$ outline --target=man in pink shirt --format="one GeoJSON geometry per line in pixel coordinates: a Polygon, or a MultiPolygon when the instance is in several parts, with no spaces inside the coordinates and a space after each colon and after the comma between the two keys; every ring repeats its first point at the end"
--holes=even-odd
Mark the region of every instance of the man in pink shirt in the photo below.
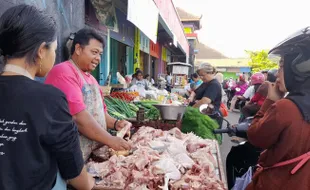
{"type": "Polygon", "coordinates": [[[105,102],[104,104],[102,93],[96,80],[90,73],[99,65],[104,46],[104,41],[101,36],[91,29],[82,29],[77,32],[73,41],[71,51],[71,59],[55,66],[53,68],[49,73],[44,83],[53,85],[63,91],[66,95],[68,102],[70,112],[78,126],[80,134],[80,143],[83,154],[84,160],[88,159],[93,150],[103,145],[107,145],[117,151],[122,150],[129,150],[131,147],[128,142],[120,138],[112,136],[106,131],[107,128],[119,130],[132,124],[124,120],[119,121],[111,117],[107,112],[105,102]]]}

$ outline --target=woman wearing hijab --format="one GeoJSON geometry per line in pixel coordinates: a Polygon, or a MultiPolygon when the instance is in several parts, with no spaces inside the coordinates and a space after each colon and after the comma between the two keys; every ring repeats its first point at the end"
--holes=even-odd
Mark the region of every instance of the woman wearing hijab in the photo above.
{"type": "Polygon", "coordinates": [[[49,85],[45,85],[34,80],[36,76],[43,77],[48,73],[53,66],[55,61],[55,51],[57,47],[56,26],[55,20],[50,16],[32,6],[26,5],[18,5],[7,10],[0,18],[0,54],[4,57],[4,61],[0,65],[4,67],[0,72],[0,103],[1,107],[0,112],[0,190],[19,190],[23,189],[40,190],[66,190],[66,180],[77,189],[89,190],[93,188],[94,184],[94,180],[88,175],[84,167],[84,162],[80,148],[78,131],[69,112],[66,96],[59,90],[49,85]]]}
{"type": "Polygon", "coordinates": [[[290,189],[306,190],[310,189],[310,115],[310,28],[309,26],[288,38],[270,51],[270,55],[275,56],[280,56],[280,60],[276,83],[269,83],[268,93],[267,97],[249,129],[248,134],[248,140],[253,145],[265,149],[261,155],[259,161],[260,167],[253,177],[252,182],[248,185],[247,190],[292,190],[290,189]],[[284,98],[285,92],[290,93],[284,98]]]}

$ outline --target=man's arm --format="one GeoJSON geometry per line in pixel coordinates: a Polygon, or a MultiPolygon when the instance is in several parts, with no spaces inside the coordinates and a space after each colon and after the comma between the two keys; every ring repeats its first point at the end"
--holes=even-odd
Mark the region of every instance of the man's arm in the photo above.
{"type": "Polygon", "coordinates": [[[111,129],[115,129],[114,128],[115,123],[117,120],[109,115],[108,112],[105,112],[106,121],[107,125],[107,128],[111,129]]]}
{"type": "Polygon", "coordinates": [[[84,110],[74,115],[73,116],[74,121],[77,123],[80,134],[81,133],[86,137],[94,141],[98,142],[102,144],[109,145],[107,146],[111,147],[112,140],[112,136],[105,130],[99,125],[99,124],[87,110],[84,110]]]}
{"type": "MultiPolygon", "coordinates": [[[[126,141],[121,138],[112,136],[98,124],[96,120],[90,115],[88,111],[85,110],[73,116],[73,118],[77,124],[78,126],[79,132],[81,133],[88,138],[92,140],[108,146],[113,149],[118,151],[121,150],[129,150],[131,149],[131,145],[126,141]]],[[[110,121],[106,120],[108,125],[109,122],[110,124],[110,121]]]]}

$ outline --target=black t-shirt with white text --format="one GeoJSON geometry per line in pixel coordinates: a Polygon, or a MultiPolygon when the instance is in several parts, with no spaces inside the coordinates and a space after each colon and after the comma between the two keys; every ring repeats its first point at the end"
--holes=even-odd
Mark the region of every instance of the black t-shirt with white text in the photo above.
{"type": "Polygon", "coordinates": [[[221,102],[222,95],[221,84],[215,79],[214,79],[210,81],[202,84],[195,90],[196,96],[195,95],[196,100],[200,100],[205,97],[209,98],[217,111],[219,110],[221,102]]]}
{"type": "Polygon", "coordinates": [[[0,103],[1,107],[0,112],[0,190],[49,190],[53,187],[58,169],[65,180],[77,177],[80,173],[84,164],[79,144],[79,136],[77,128],[73,121],[68,109],[67,101],[64,94],[59,90],[49,85],[45,85],[22,76],[0,76],[0,103]]]}

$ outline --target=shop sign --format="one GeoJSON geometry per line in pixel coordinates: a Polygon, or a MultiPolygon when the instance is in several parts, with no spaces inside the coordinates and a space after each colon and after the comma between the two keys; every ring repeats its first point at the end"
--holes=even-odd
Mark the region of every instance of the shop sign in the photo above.
{"type": "Polygon", "coordinates": [[[171,62],[171,53],[167,48],[166,50],[166,58],[167,56],[166,60],[168,63],[171,62]]]}
{"type": "Polygon", "coordinates": [[[157,6],[159,10],[159,12],[164,21],[172,32],[172,33],[176,35],[177,39],[178,42],[183,50],[186,54],[188,57],[189,53],[189,46],[186,38],[184,33],[183,26],[178,16],[172,0],[154,0],[154,1],[157,6]]]}
{"type": "Polygon", "coordinates": [[[245,73],[251,72],[251,68],[249,67],[240,67],[240,72],[245,73]]]}
{"type": "Polygon", "coordinates": [[[188,75],[189,67],[185,66],[181,66],[175,65],[174,64],[172,73],[175,74],[179,74],[188,75]]]}
{"type": "Polygon", "coordinates": [[[148,54],[149,54],[150,50],[150,41],[146,35],[142,32],[140,30],[140,50],[148,54]]]}
{"type": "Polygon", "coordinates": [[[131,47],[135,46],[134,45],[135,26],[127,20],[125,14],[123,13],[118,9],[116,9],[116,13],[118,22],[118,32],[111,31],[110,33],[110,37],[118,41],[131,47]]]}
{"type": "Polygon", "coordinates": [[[192,29],[190,27],[186,27],[185,29],[184,27],[184,32],[185,34],[189,34],[192,33],[192,29]]]}
{"type": "Polygon", "coordinates": [[[166,62],[167,62],[167,49],[164,47],[162,47],[162,60],[166,62]]]}
{"type": "Polygon", "coordinates": [[[158,22],[159,12],[153,0],[128,0],[127,19],[128,20],[138,27],[147,37],[155,43],[156,43],[157,39],[158,22]]]}
{"type": "Polygon", "coordinates": [[[134,71],[136,68],[140,68],[140,32],[138,28],[135,28],[135,36],[134,51],[134,71]]]}
{"type": "Polygon", "coordinates": [[[161,57],[160,52],[160,45],[161,44],[157,43],[156,44],[151,41],[150,42],[150,55],[154,57],[159,58],[161,57]]]}
{"type": "Polygon", "coordinates": [[[173,43],[175,47],[178,47],[178,43],[176,35],[173,34],[173,43]]]}

